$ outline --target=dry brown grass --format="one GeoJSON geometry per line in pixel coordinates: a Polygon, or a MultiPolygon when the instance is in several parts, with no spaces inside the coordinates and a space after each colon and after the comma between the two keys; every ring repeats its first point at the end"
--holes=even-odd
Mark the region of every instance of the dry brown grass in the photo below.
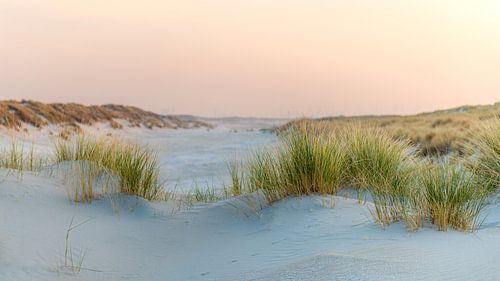
{"type": "MultiPolygon", "coordinates": [[[[446,154],[452,152],[463,153],[468,140],[477,133],[484,124],[490,120],[500,117],[500,103],[496,103],[492,105],[482,106],[467,106],[446,110],[409,116],[371,116],[349,117],[332,117],[316,119],[312,120],[318,122],[332,130],[344,128],[354,122],[359,123],[368,128],[381,128],[386,131],[395,139],[404,139],[419,147],[422,156],[446,154]]],[[[291,121],[283,127],[278,128],[279,132],[298,125],[309,120],[305,119],[291,121]]]]}
{"type": "Polygon", "coordinates": [[[113,119],[110,123],[110,126],[115,129],[122,129],[123,127],[124,126],[120,123],[114,120],[113,119]]]}
{"type": "Polygon", "coordinates": [[[73,103],[64,104],[60,103],[47,104],[30,100],[14,101],[16,100],[9,100],[5,101],[0,101],[0,126],[18,130],[27,124],[40,128],[50,124],[64,125],[69,123],[72,127],[79,124],[91,125],[98,122],[104,122],[109,123],[112,128],[121,128],[121,124],[114,119],[126,120],[135,127],[160,128],[182,128],[199,127],[203,126],[210,127],[209,124],[188,117],[184,118],[175,116],[166,116],[143,110],[136,107],[110,104],[106,105],[93,105],[89,106],[73,103]]]}

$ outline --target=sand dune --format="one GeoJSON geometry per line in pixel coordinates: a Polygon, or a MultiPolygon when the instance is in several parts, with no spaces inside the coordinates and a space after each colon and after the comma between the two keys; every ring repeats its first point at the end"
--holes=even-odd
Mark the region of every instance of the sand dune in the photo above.
{"type": "Polygon", "coordinates": [[[18,175],[1,172],[3,180],[0,184],[0,225],[1,241],[0,275],[2,280],[405,280],[495,280],[500,267],[496,261],[500,258],[500,208],[492,206],[482,228],[474,236],[453,231],[437,232],[429,227],[415,233],[408,233],[402,224],[396,224],[382,230],[372,222],[368,209],[370,202],[360,206],[356,200],[338,197],[332,198],[313,197],[291,198],[270,206],[259,203],[259,195],[249,195],[245,198],[236,198],[213,204],[199,204],[186,211],[174,212],[175,207],[172,203],[151,203],[141,199],[124,196],[120,197],[120,212],[114,213],[107,199],[98,200],[88,205],[71,205],[66,197],[65,188],[56,179],[25,173],[20,181],[18,175]],[[80,273],[74,274],[63,268],[66,232],[73,217],[76,223],[87,222],[71,232],[70,241],[73,249],[81,249],[86,253],[80,273]],[[331,209],[329,199],[335,199],[335,206],[331,209]]]}
{"type": "Polygon", "coordinates": [[[5,127],[18,130],[27,126],[32,126],[40,128],[51,125],[69,126],[73,128],[79,128],[80,125],[92,125],[96,123],[109,123],[112,128],[119,129],[125,125],[129,127],[168,128],[195,128],[202,127],[211,128],[211,125],[192,116],[183,115],[181,116],[159,114],[144,110],[136,107],[112,104],[102,105],[87,105],[72,103],[57,103],[47,104],[30,100],[14,101],[16,100],[10,100],[6,101],[0,101],[0,127],[5,127]]]}

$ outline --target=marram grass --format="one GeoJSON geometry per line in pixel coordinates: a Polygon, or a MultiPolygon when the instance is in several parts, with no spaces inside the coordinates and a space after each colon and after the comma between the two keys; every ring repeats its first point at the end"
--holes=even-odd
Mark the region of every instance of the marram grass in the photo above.
{"type": "Polygon", "coordinates": [[[28,146],[22,141],[16,140],[12,140],[10,146],[1,150],[0,151],[0,168],[10,169],[14,170],[23,171],[36,171],[49,163],[49,159],[41,156],[35,153],[34,148],[34,143],[28,146]]]}
{"type": "MultiPolygon", "coordinates": [[[[383,226],[396,221],[404,222],[411,230],[419,229],[423,220],[427,220],[441,230],[452,228],[462,231],[472,231],[480,225],[479,216],[486,203],[487,195],[500,185],[500,126],[497,119],[490,127],[485,128],[467,144],[469,154],[466,160],[459,158],[456,162],[436,160],[432,162],[415,156],[419,153],[408,142],[396,140],[385,131],[353,125],[333,129],[320,123],[303,122],[300,126],[293,127],[280,135],[280,142],[274,147],[256,152],[244,163],[229,162],[227,166],[231,179],[230,186],[225,186],[221,194],[212,189],[194,191],[193,197],[198,201],[214,201],[248,192],[263,191],[271,202],[290,196],[298,196],[314,194],[335,195],[341,188],[354,187],[361,191],[368,191],[373,199],[371,211],[376,222],[383,226]]],[[[69,140],[60,140],[55,146],[55,158],[51,161],[36,156],[32,147],[27,149],[22,143],[14,142],[11,147],[0,152],[0,167],[18,170],[36,170],[45,164],[67,161],[78,163],[74,177],[75,189],[72,195],[73,201],[88,202],[95,196],[94,183],[104,174],[119,180],[119,191],[153,200],[161,195],[162,185],[159,181],[159,169],[155,151],[137,144],[110,138],[96,138],[79,136],[69,140]]]]}
{"type": "Polygon", "coordinates": [[[121,191],[127,193],[145,198],[145,199],[152,200],[156,199],[162,189],[162,185],[159,181],[159,168],[157,160],[156,153],[152,150],[134,143],[126,142],[110,138],[92,138],[79,136],[69,141],[60,141],[56,144],[55,157],[55,162],[68,161],[89,161],[95,163],[112,175],[119,177],[121,191]]]}
{"type": "Polygon", "coordinates": [[[418,166],[410,145],[404,141],[395,141],[386,133],[380,130],[362,128],[358,126],[352,126],[346,133],[346,152],[348,156],[345,169],[348,173],[346,177],[346,182],[362,190],[367,190],[372,196],[374,205],[372,213],[377,223],[383,226],[395,221],[404,221],[410,229],[420,228],[421,214],[418,207],[419,193],[415,192],[414,179],[418,166]]]}
{"type": "MultiPolygon", "coordinates": [[[[376,222],[383,226],[396,221],[404,222],[410,230],[415,230],[421,227],[423,219],[435,224],[439,230],[446,230],[449,226],[461,231],[470,231],[479,227],[478,217],[486,202],[486,195],[474,170],[468,170],[449,162],[438,164],[416,157],[417,151],[408,142],[395,140],[388,133],[375,129],[368,129],[355,125],[342,129],[328,130],[323,126],[304,122],[282,134],[280,143],[274,148],[255,152],[248,160],[245,166],[243,190],[250,191],[262,190],[266,193],[270,202],[276,201],[288,196],[297,196],[313,194],[334,195],[342,188],[351,187],[368,191],[371,195],[374,203],[371,210],[376,222]]],[[[482,161],[495,164],[499,161],[482,161]]]]}
{"type": "Polygon", "coordinates": [[[341,139],[336,137],[332,134],[326,134],[304,127],[295,129],[282,136],[280,145],[275,150],[265,150],[254,153],[247,163],[247,175],[246,182],[250,191],[261,189],[267,193],[269,200],[274,201],[287,196],[297,196],[315,193],[326,194],[335,194],[343,181],[345,155],[342,153],[343,147],[341,139]]]}
{"type": "Polygon", "coordinates": [[[483,186],[489,191],[493,191],[500,186],[500,119],[497,119],[487,126],[484,126],[479,134],[478,134],[468,143],[467,147],[468,151],[471,155],[471,159],[467,162],[468,166],[475,171],[475,173],[483,186]]]}
{"type": "Polygon", "coordinates": [[[231,183],[230,186],[224,186],[224,192],[228,197],[229,195],[236,196],[241,195],[243,191],[244,181],[243,183],[244,179],[243,171],[241,165],[242,164],[235,161],[231,161],[226,163],[226,166],[229,173],[231,179],[231,183]]]}
{"type": "Polygon", "coordinates": [[[424,189],[424,193],[427,205],[427,214],[429,219],[438,229],[443,231],[451,227],[463,231],[468,231],[476,229],[481,224],[478,220],[478,216],[486,204],[485,190],[482,187],[476,176],[462,167],[455,164],[446,163],[442,163],[428,168],[421,178],[421,183],[424,189]]]}

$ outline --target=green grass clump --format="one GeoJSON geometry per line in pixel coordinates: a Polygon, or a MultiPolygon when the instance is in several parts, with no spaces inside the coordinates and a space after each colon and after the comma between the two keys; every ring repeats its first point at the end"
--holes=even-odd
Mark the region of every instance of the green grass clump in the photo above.
{"type": "Polygon", "coordinates": [[[470,231],[475,229],[480,225],[477,219],[479,214],[486,204],[485,190],[479,184],[474,174],[455,164],[449,163],[442,163],[429,167],[421,177],[421,183],[424,189],[424,194],[428,209],[427,214],[429,219],[439,230],[443,231],[447,230],[450,226],[458,230],[465,231],[470,231]]]}
{"type": "Polygon", "coordinates": [[[383,131],[374,129],[369,129],[353,126],[346,131],[347,152],[346,182],[361,190],[367,190],[373,198],[374,206],[372,212],[378,224],[385,225],[395,221],[404,221],[410,229],[416,229],[420,227],[421,217],[418,206],[419,201],[419,194],[414,187],[414,176],[417,165],[410,145],[404,141],[396,141],[383,131]]]}
{"type": "Polygon", "coordinates": [[[270,202],[278,200],[285,194],[285,185],[282,176],[280,161],[277,152],[269,149],[270,150],[263,150],[255,152],[249,157],[247,165],[246,183],[248,191],[253,192],[259,190],[263,190],[266,194],[270,202]]]}
{"type": "Polygon", "coordinates": [[[500,186],[500,119],[496,119],[491,125],[484,127],[481,131],[468,145],[468,151],[472,154],[471,158],[468,162],[468,166],[473,169],[480,180],[482,185],[489,191],[493,191],[500,186]]]}
{"type": "Polygon", "coordinates": [[[296,196],[314,194],[336,194],[339,189],[352,186],[360,191],[368,191],[373,199],[373,206],[371,210],[376,222],[383,226],[396,221],[404,222],[410,230],[420,229],[423,220],[427,220],[436,225],[439,230],[446,230],[449,226],[462,231],[469,231],[478,227],[477,219],[486,202],[486,194],[479,185],[478,178],[474,173],[449,162],[438,164],[417,157],[418,151],[407,142],[395,140],[387,133],[381,130],[351,126],[344,129],[326,130],[321,126],[305,122],[301,126],[291,128],[281,135],[281,142],[273,149],[260,151],[251,156],[245,167],[245,190],[251,191],[262,190],[267,194],[270,202],[289,196],[296,196]]]}
{"type": "Polygon", "coordinates": [[[55,149],[55,156],[56,162],[69,161],[90,161],[96,163],[112,175],[118,176],[120,180],[120,187],[122,192],[142,197],[149,200],[155,200],[161,191],[162,186],[159,182],[159,168],[156,155],[154,151],[148,148],[136,144],[109,138],[91,138],[79,136],[72,140],[57,142],[55,149]]]}
{"type": "Polygon", "coordinates": [[[398,188],[404,188],[408,183],[407,169],[404,165],[412,161],[411,148],[407,142],[399,141],[394,140],[384,132],[377,130],[364,130],[354,127],[348,131],[347,136],[348,171],[347,180],[353,185],[360,188],[365,188],[378,193],[386,193],[399,192],[398,188]]]}
{"type": "Polygon", "coordinates": [[[332,134],[325,134],[311,128],[301,127],[281,136],[281,142],[277,149],[258,152],[253,155],[248,163],[247,181],[250,191],[261,189],[265,191],[269,198],[273,201],[290,195],[297,196],[315,193],[324,194],[334,194],[342,184],[343,178],[344,158],[342,140],[332,134]]]}
{"type": "Polygon", "coordinates": [[[344,130],[326,131],[319,127],[304,122],[301,127],[294,127],[281,136],[281,141],[275,149],[255,153],[250,159],[248,165],[247,182],[251,192],[260,189],[266,191],[271,202],[287,196],[297,196],[317,193],[322,195],[336,194],[339,189],[350,186],[354,186],[361,190],[366,190],[370,192],[375,203],[373,214],[377,222],[383,225],[396,221],[404,220],[412,229],[420,226],[421,216],[417,206],[419,193],[412,191],[414,163],[410,147],[407,143],[395,141],[384,132],[377,130],[363,130],[359,127],[352,126],[344,130]]]}
{"type": "Polygon", "coordinates": [[[300,128],[298,131],[287,136],[283,139],[284,149],[281,153],[282,172],[288,188],[292,190],[292,194],[308,194],[312,193],[329,194],[334,194],[341,187],[343,179],[343,171],[345,159],[343,143],[342,138],[331,134],[327,134],[306,128],[300,128]]]}

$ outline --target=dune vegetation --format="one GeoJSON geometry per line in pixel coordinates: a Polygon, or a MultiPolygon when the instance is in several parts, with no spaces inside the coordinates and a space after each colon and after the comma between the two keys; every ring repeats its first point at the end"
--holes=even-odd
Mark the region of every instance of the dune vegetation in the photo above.
{"type": "Polygon", "coordinates": [[[370,194],[373,201],[372,213],[376,222],[383,226],[396,221],[403,221],[411,231],[420,228],[424,219],[436,226],[438,230],[445,230],[450,227],[463,231],[471,231],[477,228],[480,223],[478,216],[487,203],[487,196],[493,192],[498,185],[500,154],[500,131],[498,126],[500,120],[491,120],[492,125],[473,141],[465,144],[473,153],[444,157],[422,158],[421,148],[404,139],[394,139],[392,135],[385,130],[353,123],[339,127],[331,127],[328,122],[303,121],[294,125],[280,135],[281,140],[277,147],[255,152],[245,164],[244,179],[237,181],[246,183],[242,188],[247,192],[263,190],[271,202],[290,196],[297,196],[313,194],[337,194],[341,188],[355,188],[359,193],[366,192],[370,194]]]}
{"type": "MultiPolygon", "coordinates": [[[[375,222],[383,227],[394,222],[402,222],[411,230],[418,230],[426,221],[442,231],[452,228],[466,232],[476,230],[481,225],[481,212],[488,203],[489,196],[495,192],[500,185],[500,119],[487,110],[477,111],[479,123],[470,126],[475,129],[464,134],[470,136],[456,144],[457,153],[449,146],[452,151],[445,155],[438,153],[429,154],[425,146],[406,137],[396,137],[391,130],[372,122],[344,121],[339,124],[330,120],[303,120],[291,123],[279,133],[279,142],[275,145],[255,152],[242,162],[227,162],[231,182],[220,189],[213,186],[196,189],[194,193],[185,196],[194,201],[211,202],[248,193],[263,192],[270,203],[292,196],[318,195],[335,195],[344,189],[353,189],[358,192],[358,201],[370,200],[373,204],[368,204],[375,222]]],[[[35,171],[50,165],[63,165],[72,162],[71,169],[65,170],[66,178],[71,178],[73,189],[68,195],[74,202],[91,202],[96,195],[95,188],[99,185],[108,191],[113,185],[113,193],[117,191],[151,200],[158,200],[171,196],[163,190],[163,185],[159,180],[159,166],[155,150],[149,147],[111,137],[92,137],[80,135],[66,139],[59,138],[55,143],[53,157],[39,157],[32,148],[26,149],[22,143],[13,142],[12,146],[0,153],[0,167],[23,171],[28,170],[35,171]]],[[[402,124],[414,118],[426,124],[428,116],[433,116],[435,124],[439,123],[435,117],[448,113],[439,112],[397,121],[402,124]]],[[[452,121],[445,124],[459,122],[448,116],[452,121]]]]}
{"type": "Polygon", "coordinates": [[[158,114],[135,107],[129,106],[111,104],[103,105],[85,105],[73,103],[56,103],[48,104],[30,100],[22,100],[20,101],[10,100],[0,101],[0,127],[4,127],[17,130],[24,128],[28,125],[41,128],[51,124],[67,127],[68,130],[79,131],[81,125],[91,125],[100,122],[109,124],[111,128],[120,129],[124,126],[116,120],[122,120],[127,121],[130,127],[163,128],[175,128],[210,127],[212,126],[206,123],[187,116],[170,116],[158,114]]]}
{"type": "Polygon", "coordinates": [[[500,122],[496,121],[482,127],[481,131],[474,136],[467,146],[468,153],[472,156],[468,163],[469,167],[475,171],[475,173],[479,178],[484,186],[491,191],[500,186],[500,163],[499,159],[500,151],[500,122]]]}
{"type": "Polygon", "coordinates": [[[135,143],[122,141],[111,138],[94,138],[79,136],[71,140],[62,140],[55,144],[55,162],[60,163],[64,161],[79,161],[90,162],[92,165],[86,165],[88,172],[98,169],[115,176],[119,178],[120,191],[133,195],[139,196],[149,200],[153,200],[157,198],[162,189],[162,185],[159,181],[159,167],[155,151],[149,148],[135,143]]]}
{"type": "Polygon", "coordinates": [[[24,142],[12,140],[10,147],[0,151],[0,168],[13,170],[21,172],[28,171],[39,172],[43,170],[49,175],[55,173],[54,169],[60,169],[64,179],[72,188],[68,193],[70,199],[76,202],[91,202],[97,193],[95,189],[98,185],[105,192],[121,192],[151,200],[159,199],[163,189],[163,184],[159,180],[159,167],[155,150],[149,147],[132,142],[109,137],[89,137],[81,135],[69,139],[60,138],[55,142],[52,157],[35,152],[33,145],[27,147],[24,142]],[[116,184],[119,188],[110,188],[116,184]]]}
{"type": "Polygon", "coordinates": [[[491,105],[477,106],[467,106],[414,115],[402,116],[385,116],[329,117],[314,119],[304,119],[294,120],[276,129],[277,133],[282,133],[290,128],[297,126],[304,122],[309,122],[320,123],[329,130],[334,130],[340,128],[349,127],[351,123],[355,122],[361,124],[366,128],[376,128],[384,131],[395,140],[405,140],[418,147],[419,156],[429,156],[444,155],[451,152],[461,154],[467,153],[467,143],[471,139],[479,132],[484,131],[484,126],[492,120],[500,118],[500,102],[491,105]]]}
{"type": "Polygon", "coordinates": [[[342,168],[346,157],[342,153],[342,143],[333,134],[329,134],[315,130],[310,130],[304,127],[293,131],[281,138],[281,145],[277,147],[255,153],[248,161],[248,178],[244,180],[248,185],[249,192],[261,189],[266,191],[271,202],[290,195],[300,196],[313,193],[326,194],[332,194],[341,186],[344,179],[342,168]]]}
{"type": "Polygon", "coordinates": [[[455,164],[439,163],[428,169],[421,175],[421,182],[424,192],[424,203],[426,207],[424,210],[429,220],[440,230],[445,230],[450,226],[456,229],[465,231],[474,229],[479,225],[478,216],[480,212],[486,204],[486,192],[484,187],[478,182],[474,173],[465,169],[455,164]]]}
{"type": "Polygon", "coordinates": [[[33,142],[29,145],[24,142],[12,139],[9,147],[4,148],[0,150],[0,168],[22,171],[35,171],[47,165],[51,162],[49,157],[41,155],[35,151],[33,142]]]}

